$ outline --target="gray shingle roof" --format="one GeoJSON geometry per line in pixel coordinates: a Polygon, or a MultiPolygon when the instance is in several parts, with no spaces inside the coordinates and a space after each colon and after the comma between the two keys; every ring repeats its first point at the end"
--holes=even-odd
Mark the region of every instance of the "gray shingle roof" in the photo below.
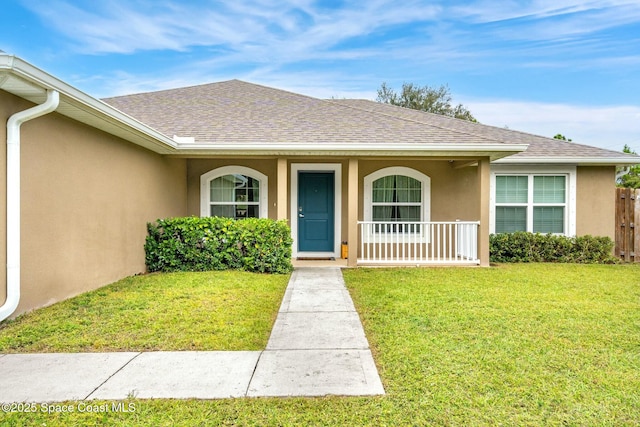
{"type": "Polygon", "coordinates": [[[170,137],[192,137],[197,144],[215,147],[222,144],[257,144],[267,146],[271,144],[307,144],[311,147],[320,144],[339,144],[347,147],[351,144],[366,144],[372,147],[392,148],[394,144],[449,145],[453,147],[463,144],[476,145],[510,146],[514,144],[529,144],[527,151],[509,157],[509,159],[547,159],[556,156],[590,158],[621,158],[623,154],[607,150],[555,140],[512,130],[489,126],[366,100],[325,100],[236,80],[217,83],[109,98],[103,101],[170,137]]]}
{"type": "Polygon", "coordinates": [[[338,103],[235,80],[225,82],[103,99],[109,104],[169,136],[192,137],[199,143],[337,143],[391,144],[396,143],[498,144],[502,143],[479,133],[470,133],[450,127],[444,127],[365,110],[338,103]]]}
{"type": "Polygon", "coordinates": [[[487,138],[510,143],[522,143],[530,145],[526,151],[512,155],[500,161],[506,163],[512,161],[524,161],[528,159],[534,160],[566,158],[585,159],[629,158],[633,161],[640,161],[637,157],[619,152],[581,144],[559,140],[518,131],[475,123],[444,116],[367,100],[354,99],[334,100],[332,101],[342,104],[365,110],[399,117],[445,128],[450,127],[462,131],[483,136],[487,138]]]}

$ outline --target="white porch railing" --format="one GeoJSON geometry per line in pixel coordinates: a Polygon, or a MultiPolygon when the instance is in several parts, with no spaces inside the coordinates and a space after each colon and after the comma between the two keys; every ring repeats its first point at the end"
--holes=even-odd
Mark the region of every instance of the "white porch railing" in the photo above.
{"type": "Polygon", "coordinates": [[[359,222],[360,242],[360,252],[357,264],[407,264],[411,265],[432,264],[479,264],[478,253],[478,230],[480,223],[476,221],[432,222],[381,222],[366,221],[359,222]]]}

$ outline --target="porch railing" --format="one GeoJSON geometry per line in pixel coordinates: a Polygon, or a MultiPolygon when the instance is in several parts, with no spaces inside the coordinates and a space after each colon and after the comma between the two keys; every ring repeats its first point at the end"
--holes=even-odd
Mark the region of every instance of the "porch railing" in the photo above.
{"type": "Polygon", "coordinates": [[[366,221],[359,222],[360,242],[360,252],[357,264],[407,264],[411,265],[432,264],[479,264],[477,248],[478,244],[478,230],[480,223],[476,221],[432,222],[381,222],[366,221]]]}

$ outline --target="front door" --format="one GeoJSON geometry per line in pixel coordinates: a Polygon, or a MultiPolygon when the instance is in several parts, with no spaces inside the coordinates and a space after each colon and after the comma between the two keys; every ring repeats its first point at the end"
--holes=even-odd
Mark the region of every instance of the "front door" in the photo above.
{"type": "Polygon", "coordinates": [[[304,172],[300,171],[298,177],[298,252],[334,252],[334,247],[334,172],[304,172]]]}

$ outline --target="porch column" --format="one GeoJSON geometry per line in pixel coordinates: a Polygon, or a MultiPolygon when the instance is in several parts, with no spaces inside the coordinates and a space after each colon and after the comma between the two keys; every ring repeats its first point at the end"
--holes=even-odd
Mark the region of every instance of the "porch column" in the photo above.
{"type": "Polygon", "coordinates": [[[277,220],[287,220],[288,194],[288,168],[287,159],[283,158],[277,158],[277,198],[276,202],[277,212],[277,220]]]}
{"type": "Polygon", "coordinates": [[[490,203],[490,162],[489,158],[484,158],[478,161],[478,176],[480,201],[479,212],[480,213],[479,218],[480,223],[478,237],[478,256],[480,261],[480,265],[485,267],[489,266],[489,225],[490,203]]]}
{"type": "Polygon", "coordinates": [[[350,158],[348,164],[347,208],[348,246],[348,267],[355,267],[357,264],[358,248],[358,206],[359,192],[358,172],[359,162],[357,158],[350,158]]]}

